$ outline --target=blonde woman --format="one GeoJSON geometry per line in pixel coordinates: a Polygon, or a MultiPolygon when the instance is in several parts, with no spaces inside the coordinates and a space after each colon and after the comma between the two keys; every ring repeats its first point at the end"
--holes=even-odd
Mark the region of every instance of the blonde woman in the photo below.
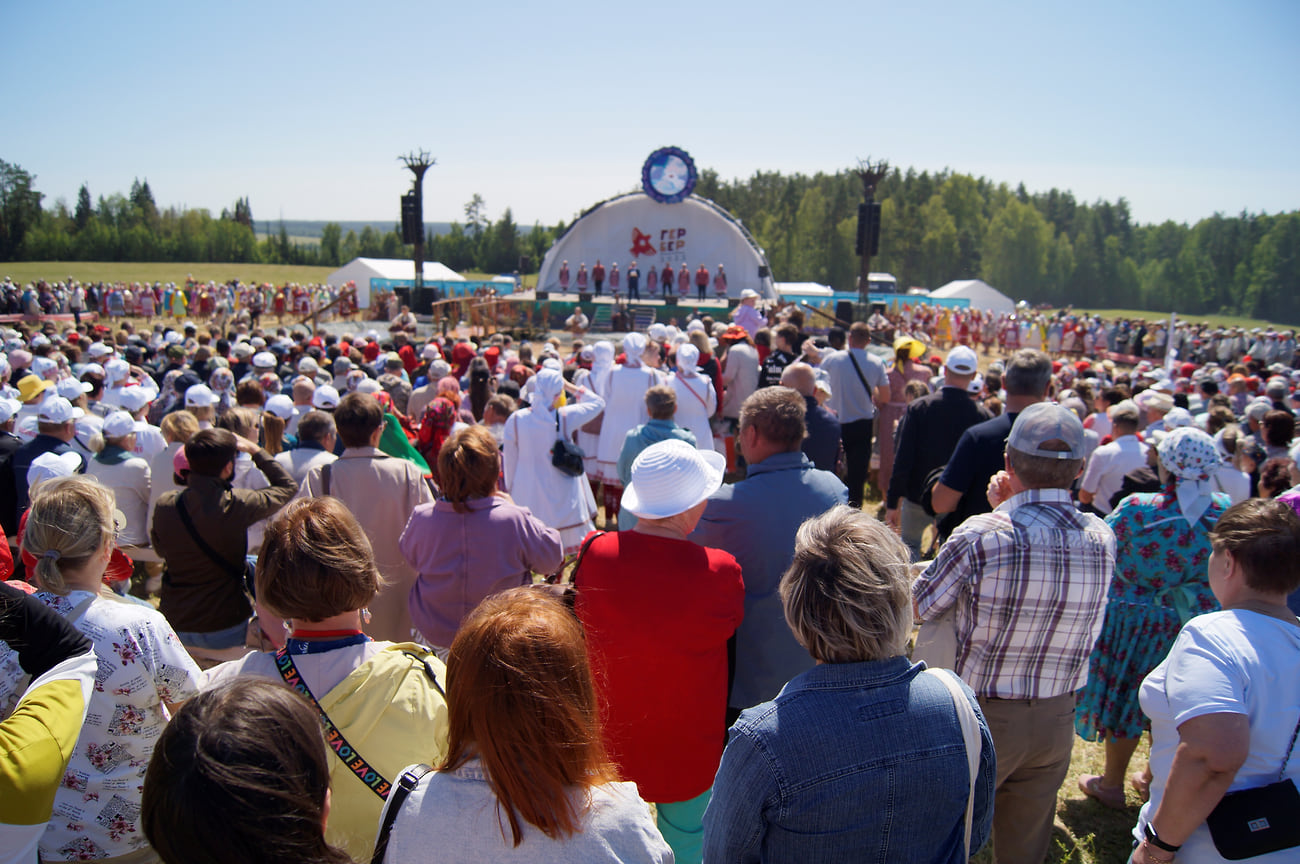
{"type": "MultiPolygon", "coordinates": [[[[173,706],[197,694],[200,672],[162,615],[149,606],[101,597],[99,588],[115,544],[114,494],[88,476],[69,476],[46,481],[35,491],[23,536],[23,550],[36,558],[35,575],[40,590],[35,596],[92,640],[99,668],[86,719],[54,803],[55,818],[49,823],[38,847],[43,862],[97,859],[132,863],[157,861],[140,828],[140,786],[155,743],[168,718],[164,705],[173,706]]],[[[0,714],[7,715],[27,684],[14,651],[6,645],[0,653],[0,714]]]]}

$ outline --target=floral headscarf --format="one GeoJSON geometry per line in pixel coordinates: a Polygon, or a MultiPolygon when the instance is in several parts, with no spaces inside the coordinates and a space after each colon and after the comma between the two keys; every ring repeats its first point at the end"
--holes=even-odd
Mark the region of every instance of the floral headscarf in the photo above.
{"type": "Polygon", "coordinates": [[[418,449],[432,468],[436,462],[439,451],[449,436],[457,418],[457,407],[447,398],[440,396],[434,399],[427,407],[422,418],[418,437],[419,445],[418,449]]]}
{"type": "Polygon", "coordinates": [[[1176,495],[1181,513],[1190,525],[1195,525],[1211,504],[1212,480],[1222,464],[1217,447],[1209,435],[1195,427],[1181,427],[1166,435],[1158,446],[1158,455],[1162,466],[1176,478],[1176,495]]]}
{"type": "Polygon", "coordinates": [[[280,394],[281,388],[281,381],[279,377],[270,371],[262,374],[258,379],[262,386],[264,395],[268,398],[271,396],[280,394]]]}

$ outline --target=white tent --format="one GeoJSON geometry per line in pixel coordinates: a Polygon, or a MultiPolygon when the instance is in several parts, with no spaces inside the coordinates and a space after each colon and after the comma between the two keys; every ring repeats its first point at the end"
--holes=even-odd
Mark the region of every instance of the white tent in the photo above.
{"type": "MultiPolygon", "coordinates": [[[[339,286],[349,281],[355,281],[357,287],[358,303],[361,308],[368,308],[372,289],[372,280],[380,280],[381,284],[374,286],[374,290],[388,290],[391,286],[387,283],[412,284],[414,277],[414,262],[407,259],[379,259],[358,257],[329,275],[326,281],[329,285],[339,286]]],[[[423,277],[426,283],[433,281],[465,281],[463,277],[441,263],[435,262],[423,262],[423,277]]]]}
{"type": "Polygon", "coordinates": [[[977,279],[952,281],[930,293],[929,298],[933,299],[954,298],[962,298],[969,299],[971,307],[998,313],[1011,313],[1015,311],[1015,303],[1011,299],[983,281],[977,279]]]}

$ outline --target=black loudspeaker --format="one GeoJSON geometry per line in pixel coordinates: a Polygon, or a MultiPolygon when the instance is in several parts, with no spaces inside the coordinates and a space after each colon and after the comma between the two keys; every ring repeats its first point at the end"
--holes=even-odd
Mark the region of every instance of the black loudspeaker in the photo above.
{"type": "Polygon", "coordinates": [[[591,303],[593,298],[591,292],[584,292],[579,294],[579,302],[584,303],[591,303]]]}
{"type": "Polygon", "coordinates": [[[835,311],[835,317],[844,322],[852,322],[853,318],[853,309],[854,305],[852,301],[842,300],[836,302],[835,311]]]}
{"type": "Polygon", "coordinates": [[[540,290],[535,293],[535,298],[540,301],[544,301],[549,300],[549,292],[540,290]]]}
{"type": "Polygon", "coordinates": [[[760,265],[758,268],[758,278],[762,279],[770,277],[770,268],[766,265],[760,265]]]}
{"type": "Polygon", "coordinates": [[[875,256],[879,254],[879,246],[881,214],[881,203],[871,201],[858,204],[857,217],[858,215],[855,251],[858,256],[875,256]]]}
{"type": "Polygon", "coordinates": [[[424,241],[419,198],[413,194],[401,195],[401,219],[403,243],[409,245],[424,241]]]}
{"type": "Polygon", "coordinates": [[[870,202],[871,214],[870,233],[868,238],[869,242],[868,248],[871,256],[879,256],[881,224],[881,215],[882,205],[878,202],[870,202]]]}
{"type": "Polygon", "coordinates": [[[678,298],[674,296],[665,296],[664,301],[664,306],[672,306],[674,307],[678,305],[678,298]]]}
{"type": "Polygon", "coordinates": [[[727,302],[728,308],[735,308],[740,304],[740,300],[737,298],[728,298],[727,302]]]}

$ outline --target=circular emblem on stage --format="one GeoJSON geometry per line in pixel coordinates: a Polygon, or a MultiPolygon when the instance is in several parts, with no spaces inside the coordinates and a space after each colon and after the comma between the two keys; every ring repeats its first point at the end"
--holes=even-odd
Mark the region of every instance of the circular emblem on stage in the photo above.
{"type": "Polygon", "coordinates": [[[666,147],[657,150],[648,157],[642,168],[642,183],[644,191],[652,198],[663,203],[677,203],[686,199],[692,192],[697,182],[697,171],[693,160],[688,153],[678,147],[666,147]]]}

